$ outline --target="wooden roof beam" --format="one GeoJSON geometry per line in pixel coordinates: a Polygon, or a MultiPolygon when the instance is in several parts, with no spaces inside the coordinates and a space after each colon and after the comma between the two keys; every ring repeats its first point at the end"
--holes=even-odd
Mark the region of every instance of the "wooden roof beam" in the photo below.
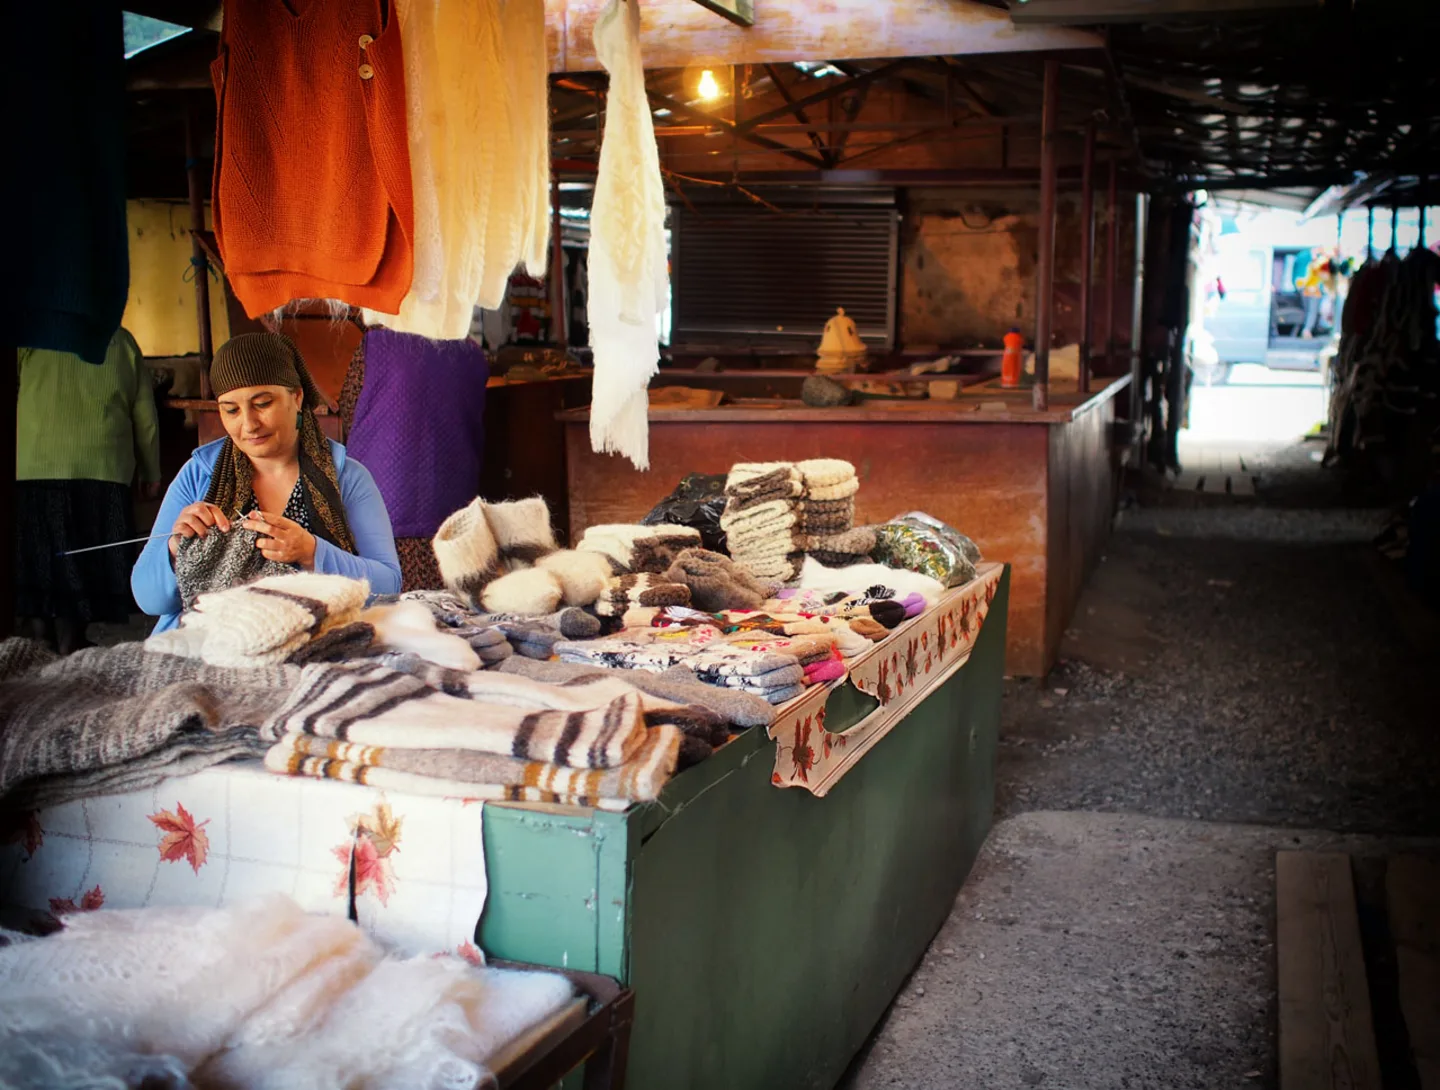
{"type": "MultiPolygon", "coordinates": [[[[1006,12],[973,0],[908,0],[903,4],[878,3],[874,0],[786,0],[759,8],[754,27],[745,28],[717,18],[694,0],[646,0],[642,8],[641,50],[647,68],[721,67],[738,64],[773,64],[826,60],[883,60],[902,57],[1098,49],[1103,42],[1091,32],[1062,27],[1016,27],[1006,12]]],[[[551,72],[573,72],[599,69],[593,47],[593,25],[607,0],[545,0],[551,72]]]]}

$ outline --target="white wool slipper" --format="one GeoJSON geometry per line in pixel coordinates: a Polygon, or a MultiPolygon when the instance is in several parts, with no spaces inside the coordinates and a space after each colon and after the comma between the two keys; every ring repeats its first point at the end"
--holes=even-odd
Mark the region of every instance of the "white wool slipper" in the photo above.
{"type": "Polygon", "coordinates": [[[553,613],[559,606],[564,594],[561,583],[554,573],[540,568],[527,568],[511,572],[489,583],[482,592],[481,603],[486,611],[530,615],[553,613]]]}
{"type": "Polygon", "coordinates": [[[605,589],[612,572],[611,560],[604,553],[578,550],[560,550],[537,560],[536,567],[553,575],[560,584],[565,604],[569,606],[583,606],[593,604],[605,589]]]}
{"type": "Polygon", "coordinates": [[[486,517],[485,502],[477,498],[472,503],[448,517],[436,533],[432,545],[443,580],[450,591],[476,603],[483,588],[499,574],[497,545],[494,534],[486,517]]]}
{"type": "Polygon", "coordinates": [[[508,568],[512,570],[533,565],[541,556],[556,551],[557,546],[550,523],[550,514],[544,499],[538,496],[520,500],[484,504],[485,517],[494,535],[496,544],[508,568]]]}

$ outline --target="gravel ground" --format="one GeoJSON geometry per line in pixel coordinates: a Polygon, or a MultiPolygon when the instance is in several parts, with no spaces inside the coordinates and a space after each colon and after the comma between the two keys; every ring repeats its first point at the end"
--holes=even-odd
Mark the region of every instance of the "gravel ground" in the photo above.
{"type": "Polygon", "coordinates": [[[1161,816],[1385,833],[1440,834],[1440,749],[1434,745],[1434,715],[1421,662],[1397,628],[1369,573],[1366,542],[1383,516],[1374,512],[1277,510],[1252,507],[1225,511],[1147,510],[1128,512],[1079,608],[1064,650],[1067,657],[1044,684],[1009,682],[1003,713],[997,810],[1001,815],[1033,810],[1110,810],[1161,816]],[[1122,613],[1133,654],[1118,665],[1112,658],[1116,613],[1122,613]]]}
{"type": "MultiPolygon", "coordinates": [[[[1310,455],[1320,444],[1294,441],[1248,453],[1245,466],[1259,475],[1259,498],[1178,494],[1149,482],[1136,489],[1066,633],[1061,663],[1044,683],[1008,679],[1002,711],[995,827],[952,913],[868,1048],[842,1083],[846,1090],[976,1090],[1277,1087],[1273,854],[1283,848],[1344,850],[1355,858],[1364,919],[1385,916],[1367,899],[1388,854],[1400,849],[1440,855],[1440,759],[1429,667],[1401,631],[1372,574],[1370,540],[1386,519],[1384,510],[1357,508],[1350,484],[1320,470],[1310,455]]],[[[1414,1084],[1404,1037],[1396,1037],[1393,986],[1370,966],[1388,1085],[1414,1084]]]]}

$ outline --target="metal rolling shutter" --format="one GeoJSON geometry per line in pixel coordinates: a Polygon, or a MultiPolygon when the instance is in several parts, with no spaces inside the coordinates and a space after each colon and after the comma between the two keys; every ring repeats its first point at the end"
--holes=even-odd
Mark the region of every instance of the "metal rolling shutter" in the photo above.
{"type": "Polygon", "coordinates": [[[673,341],[719,341],[796,336],[815,341],[838,306],[846,309],[866,342],[891,348],[894,339],[897,227],[895,207],[871,205],[807,208],[779,214],[758,206],[673,208],[673,341]]]}

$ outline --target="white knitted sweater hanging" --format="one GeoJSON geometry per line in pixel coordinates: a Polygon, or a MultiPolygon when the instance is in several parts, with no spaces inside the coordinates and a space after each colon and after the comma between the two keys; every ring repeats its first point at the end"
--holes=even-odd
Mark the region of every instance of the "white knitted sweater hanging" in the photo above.
{"type": "Polygon", "coordinates": [[[397,7],[405,50],[408,135],[415,206],[415,278],[397,316],[365,310],[365,322],[438,339],[461,339],[469,335],[475,304],[494,309],[503,302],[510,274],[523,259],[532,272],[542,272],[549,227],[549,119],[543,0],[399,0],[397,7]],[[535,254],[542,255],[538,265],[528,265],[535,254]]]}
{"type": "Polygon", "coordinates": [[[610,76],[605,125],[590,220],[588,283],[588,320],[594,365],[590,427],[592,450],[625,455],[641,470],[648,468],[648,382],[658,369],[658,314],[666,303],[668,275],[664,234],[665,204],[657,145],[645,85],[640,45],[638,0],[610,0],[594,27],[595,54],[610,76]]]}

